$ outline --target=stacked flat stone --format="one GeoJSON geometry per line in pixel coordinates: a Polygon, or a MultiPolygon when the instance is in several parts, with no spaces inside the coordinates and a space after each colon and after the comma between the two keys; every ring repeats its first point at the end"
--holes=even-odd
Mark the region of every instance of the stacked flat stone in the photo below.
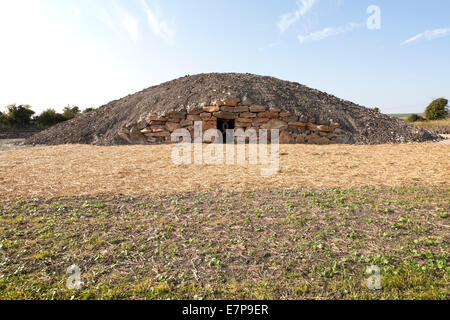
{"type": "Polygon", "coordinates": [[[295,143],[300,144],[340,144],[345,142],[346,132],[340,129],[340,125],[332,120],[324,120],[318,121],[301,116],[293,115],[289,112],[285,112],[280,108],[269,108],[261,105],[253,104],[245,99],[231,98],[214,101],[210,106],[205,106],[191,110],[177,111],[170,111],[163,115],[151,114],[147,116],[143,124],[130,124],[125,128],[119,131],[118,135],[125,141],[131,144],[148,144],[171,143],[171,134],[178,129],[185,128],[194,136],[194,122],[202,121],[202,130],[217,129],[218,119],[235,120],[235,130],[242,129],[254,129],[258,134],[260,129],[271,130],[280,130],[280,143],[285,144],[295,143]]]}

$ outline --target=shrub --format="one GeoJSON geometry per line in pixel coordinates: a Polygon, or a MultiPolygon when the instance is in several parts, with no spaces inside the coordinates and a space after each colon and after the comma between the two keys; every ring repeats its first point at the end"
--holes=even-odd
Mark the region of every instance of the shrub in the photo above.
{"type": "Polygon", "coordinates": [[[95,110],[94,108],[86,108],[83,112],[83,114],[86,114],[91,112],[95,110]]]}
{"type": "Polygon", "coordinates": [[[36,117],[36,122],[40,125],[44,127],[49,127],[59,123],[67,120],[63,115],[59,114],[53,109],[48,109],[44,111],[43,111],[40,116],[36,117]]]}
{"type": "Polygon", "coordinates": [[[434,100],[427,108],[425,112],[426,119],[429,120],[436,120],[445,119],[448,114],[448,100],[443,98],[439,98],[439,99],[434,100]]]}
{"type": "Polygon", "coordinates": [[[72,107],[68,106],[63,109],[63,116],[68,120],[72,119],[81,114],[79,107],[75,106],[72,107]]]}
{"type": "Polygon", "coordinates": [[[36,113],[30,109],[32,108],[28,105],[20,105],[18,106],[14,105],[10,105],[7,107],[8,113],[8,115],[7,115],[9,123],[13,126],[17,128],[23,128],[29,126],[31,122],[32,116],[36,113]]]}
{"type": "Polygon", "coordinates": [[[408,116],[408,122],[415,122],[425,120],[422,117],[416,114],[412,114],[408,116]]]}
{"type": "Polygon", "coordinates": [[[380,113],[380,109],[377,107],[376,106],[373,110],[378,113],[380,113]]]}
{"type": "Polygon", "coordinates": [[[9,120],[7,116],[7,115],[2,112],[0,112],[0,127],[5,128],[3,127],[8,127],[9,125],[9,120]]]}

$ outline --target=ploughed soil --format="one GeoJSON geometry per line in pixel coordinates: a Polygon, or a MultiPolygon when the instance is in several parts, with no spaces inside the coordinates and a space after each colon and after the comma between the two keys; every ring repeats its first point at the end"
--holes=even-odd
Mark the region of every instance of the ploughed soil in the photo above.
{"type": "Polygon", "coordinates": [[[376,144],[421,142],[439,140],[439,136],[424,129],[411,126],[407,123],[345,100],[294,82],[283,81],[275,78],[255,75],[230,73],[222,74],[213,73],[184,77],[152,87],[112,102],[92,112],[67,122],[59,124],[28,139],[26,143],[36,145],[82,144],[113,145],[123,144],[117,133],[128,124],[143,121],[150,113],[161,114],[171,110],[189,110],[211,104],[214,100],[230,97],[237,97],[255,104],[280,108],[295,115],[308,117],[317,121],[332,120],[339,123],[343,129],[352,134],[354,144],[376,144]]]}

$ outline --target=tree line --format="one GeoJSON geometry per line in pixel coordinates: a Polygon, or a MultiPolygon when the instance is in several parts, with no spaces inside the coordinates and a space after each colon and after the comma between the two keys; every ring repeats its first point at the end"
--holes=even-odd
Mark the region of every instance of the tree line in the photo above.
{"type": "Polygon", "coordinates": [[[408,121],[411,122],[421,121],[428,120],[428,121],[439,120],[447,118],[449,115],[448,104],[448,100],[444,98],[440,98],[432,101],[428,107],[426,109],[424,113],[425,118],[422,117],[416,114],[412,114],[408,116],[408,121]]]}
{"type": "MultiPolygon", "coordinates": [[[[94,110],[93,108],[88,108],[83,111],[82,112],[78,106],[67,106],[64,108],[62,113],[58,113],[53,109],[48,109],[44,111],[39,115],[34,115],[36,114],[30,105],[19,105],[14,104],[6,106],[6,112],[0,112],[0,130],[23,129],[45,129],[62,122],[70,120],[76,117],[90,112],[94,110]]],[[[425,119],[418,115],[414,114],[408,117],[408,121],[413,122],[423,120],[437,120],[444,119],[449,116],[448,107],[448,99],[440,98],[433,101],[425,110],[425,119]]],[[[380,111],[376,107],[375,110],[380,111]]]]}
{"type": "Polygon", "coordinates": [[[64,108],[62,113],[58,113],[53,109],[47,109],[37,116],[30,105],[20,105],[12,104],[7,106],[5,112],[0,112],[0,129],[3,130],[25,129],[29,130],[36,129],[36,130],[45,129],[62,122],[70,120],[83,114],[89,113],[95,109],[89,108],[82,111],[76,106],[68,106],[64,108]]]}

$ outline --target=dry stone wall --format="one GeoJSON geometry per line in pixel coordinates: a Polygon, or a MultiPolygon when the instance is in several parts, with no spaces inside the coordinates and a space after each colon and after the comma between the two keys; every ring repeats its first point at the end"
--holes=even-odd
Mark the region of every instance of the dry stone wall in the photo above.
{"type": "Polygon", "coordinates": [[[280,130],[280,144],[337,144],[348,143],[351,139],[351,135],[340,128],[340,124],[330,119],[326,120],[309,119],[304,116],[294,115],[289,112],[285,112],[280,108],[269,108],[261,105],[257,105],[238,98],[230,98],[216,101],[210,105],[192,110],[170,111],[165,114],[151,114],[137,123],[129,124],[117,133],[126,142],[132,144],[148,144],[171,143],[171,135],[175,130],[183,128],[188,130],[194,137],[194,123],[201,120],[203,132],[212,129],[219,129],[219,124],[224,122],[231,123],[235,130],[242,129],[254,129],[258,134],[260,129],[271,130],[275,129],[280,130]]]}

